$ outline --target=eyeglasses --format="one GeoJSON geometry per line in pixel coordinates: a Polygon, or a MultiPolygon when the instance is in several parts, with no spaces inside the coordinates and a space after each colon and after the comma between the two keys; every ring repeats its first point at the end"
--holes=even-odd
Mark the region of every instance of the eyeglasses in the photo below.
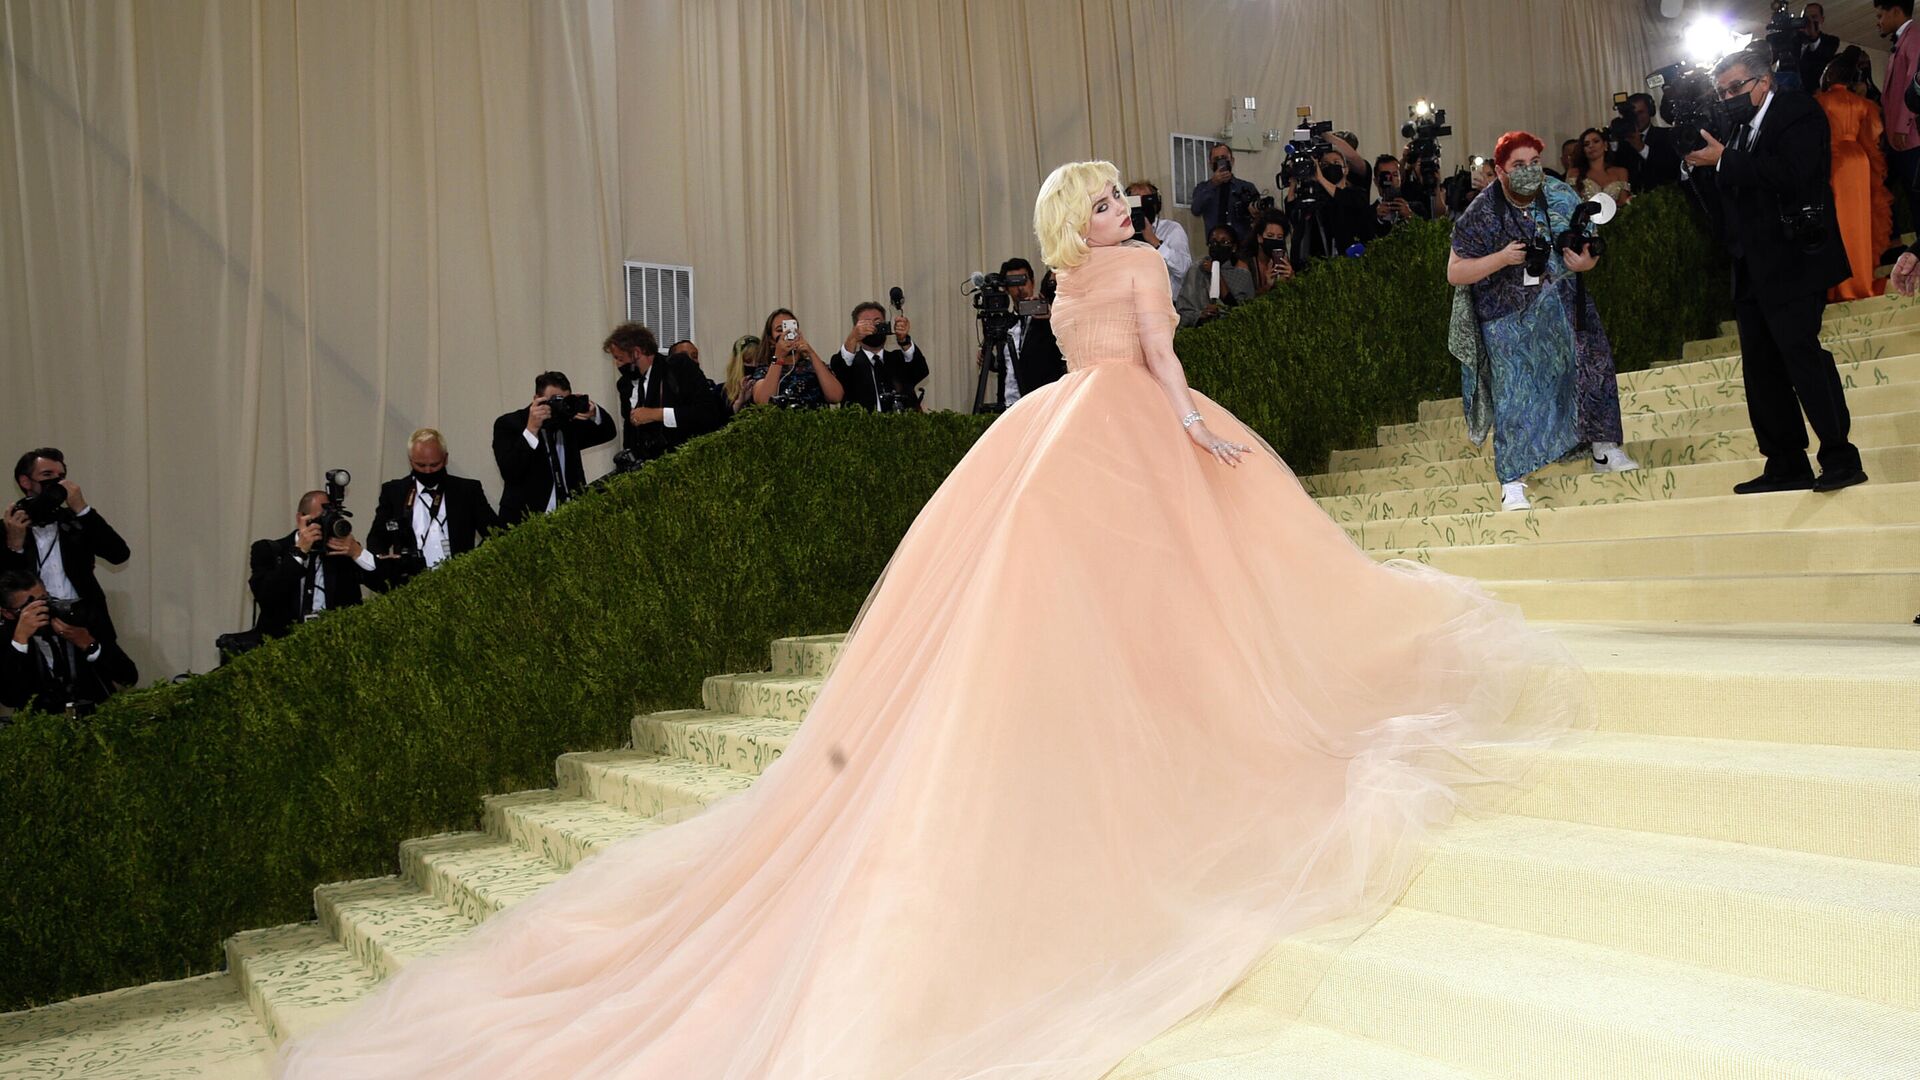
{"type": "Polygon", "coordinates": [[[1764,76],[1751,76],[1745,79],[1730,83],[1719,89],[1719,96],[1721,100],[1728,100],[1736,96],[1764,76]]]}

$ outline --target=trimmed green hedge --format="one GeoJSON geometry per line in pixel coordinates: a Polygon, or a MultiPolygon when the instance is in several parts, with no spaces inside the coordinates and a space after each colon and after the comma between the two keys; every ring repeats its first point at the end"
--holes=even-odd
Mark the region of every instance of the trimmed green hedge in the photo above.
{"type": "MultiPolygon", "coordinates": [[[[28,713],[0,731],[0,956],[0,1009],[220,968],[222,938],[239,930],[308,918],[313,884],[393,872],[400,839],[475,824],[481,795],[550,785],[558,753],[622,745],[634,711],[688,706],[706,674],[763,667],[771,638],[845,628],[920,507],[986,425],[956,413],[901,417],[755,410],[720,432],[504,535],[398,592],[334,614],[207,676],[117,697],[87,722],[28,713]]],[[[1210,326],[1182,333],[1177,342],[1193,383],[1250,423],[1303,472],[1319,469],[1332,448],[1370,444],[1375,425],[1411,419],[1421,398],[1457,394],[1457,373],[1445,347],[1447,226],[1421,223],[1378,242],[1367,259],[1332,262],[1210,326]]],[[[1606,232],[1612,247],[1592,282],[1624,370],[1677,355],[1681,340],[1708,334],[1727,311],[1724,270],[1674,192],[1637,199],[1606,232]]]]}

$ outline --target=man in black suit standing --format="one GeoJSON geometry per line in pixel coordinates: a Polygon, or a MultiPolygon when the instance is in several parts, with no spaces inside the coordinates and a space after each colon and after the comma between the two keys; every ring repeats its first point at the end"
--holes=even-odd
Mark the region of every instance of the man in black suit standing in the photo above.
{"type": "Polygon", "coordinates": [[[1716,90],[1735,128],[1724,146],[1705,131],[1706,145],[1686,158],[1697,169],[1711,168],[1730,255],[1748,412],[1766,465],[1761,475],[1734,487],[1741,494],[1803,489],[1833,491],[1866,481],[1858,450],[1849,440],[1850,416],[1834,359],[1818,339],[1828,290],[1851,274],[1831,203],[1829,127],[1821,106],[1803,92],[1775,89],[1769,69],[1770,55],[1765,46],[1728,56],[1714,67],[1716,90]],[[1807,459],[1807,425],[1820,437],[1818,479],[1807,459]]]}
{"type": "Polygon", "coordinates": [[[503,525],[512,526],[534,513],[550,511],[586,486],[581,457],[583,450],[612,441],[616,434],[614,421],[585,395],[574,395],[566,374],[552,370],[535,377],[535,397],[528,407],[504,414],[494,424],[491,447],[504,484],[499,515],[503,525]],[[555,398],[561,408],[561,416],[555,413],[555,398]]]}
{"type": "Polygon", "coordinates": [[[616,389],[622,407],[624,468],[655,460],[693,438],[719,429],[728,419],[726,404],[716,395],[697,362],[697,353],[680,350],[660,355],[655,334],[638,322],[625,322],[614,328],[603,342],[603,351],[612,359],[620,373],[616,389]]]}
{"type": "Polygon", "coordinates": [[[1819,91],[1822,76],[1827,66],[1837,55],[1840,45],[1838,37],[1823,32],[1824,6],[1816,1],[1805,5],[1803,12],[1806,23],[1797,42],[1799,49],[1795,62],[1801,82],[1800,88],[1811,94],[1819,91]]]}
{"type": "Polygon", "coordinates": [[[250,588],[260,612],[255,628],[263,638],[278,637],[290,631],[294,625],[316,617],[322,612],[360,604],[363,585],[377,572],[373,556],[354,535],[322,538],[322,516],[329,504],[327,491],[307,491],[297,506],[295,530],[284,538],[255,540],[250,553],[250,588]]]}
{"type": "MultiPolygon", "coordinates": [[[[1035,314],[1022,317],[1008,332],[1012,342],[1012,370],[1005,381],[1006,401],[1009,407],[1019,398],[1062,377],[1065,373],[1065,362],[1053,333],[1048,315],[1035,314]]],[[[1039,295],[1040,290],[1030,263],[1023,258],[1015,257],[1004,261],[999,272],[1007,279],[1008,298],[1014,305],[1029,304],[1039,295]]]]}
{"type": "Polygon", "coordinates": [[[0,623],[9,639],[8,646],[0,646],[0,705],[19,710],[32,699],[41,711],[83,715],[120,688],[137,682],[137,668],[115,642],[101,639],[84,625],[66,621],[56,609],[40,579],[30,571],[12,570],[0,574],[0,623]]]}
{"type": "Polygon", "coordinates": [[[1639,194],[1679,180],[1682,162],[1673,142],[1671,129],[1654,125],[1656,107],[1651,94],[1637,93],[1630,96],[1629,101],[1634,113],[1634,131],[1621,141],[1618,153],[1628,171],[1633,192],[1639,194]]]}
{"type": "Polygon", "coordinates": [[[380,569],[373,586],[383,590],[401,585],[452,556],[473,550],[481,541],[485,532],[498,527],[499,521],[479,481],[447,472],[448,453],[443,436],[436,429],[424,428],[412,433],[408,448],[410,475],[386,482],[382,486],[367,545],[380,569]]]}
{"type": "Polygon", "coordinates": [[[881,394],[887,389],[912,397],[915,389],[929,374],[929,364],[911,335],[911,322],[904,314],[893,320],[890,329],[886,321],[886,309],[878,302],[869,301],[858,304],[851,312],[852,326],[839,351],[829,360],[829,369],[846,390],[840,406],[858,406],[873,411],[879,411],[881,394]],[[899,346],[894,349],[885,348],[890,331],[899,346]]]}
{"type": "Polygon", "coordinates": [[[33,572],[54,599],[79,602],[85,607],[87,624],[94,637],[109,643],[118,639],[96,570],[96,559],[118,566],[130,558],[129,546],[87,499],[79,486],[67,478],[67,467],[60,449],[45,446],[24,453],[15,465],[15,483],[25,497],[8,509],[4,517],[5,549],[0,552],[0,569],[33,572]]]}

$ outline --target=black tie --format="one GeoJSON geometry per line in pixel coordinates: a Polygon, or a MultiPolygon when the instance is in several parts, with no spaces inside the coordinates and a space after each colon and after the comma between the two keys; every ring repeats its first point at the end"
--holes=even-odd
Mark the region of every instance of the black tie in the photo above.
{"type": "Polygon", "coordinates": [[[47,642],[51,674],[56,684],[60,687],[63,694],[69,690],[73,683],[69,643],[65,639],[47,642]]]}
{"type": "Polygon", "coordinates": [[[303,620],[312,615],[313,611],[316,578],[319,570],[320,555],[317,549],[307,554],[302,580],[301,599],[298,615],[303,620]]]}
{"type": "Polygon", "coordinates": [[[542,432],[542,438],[546,445],[547,455],[553,482],[556,504],[563,502],[569,497],[564,466],[556,439],[551,432],[542,432]]]}

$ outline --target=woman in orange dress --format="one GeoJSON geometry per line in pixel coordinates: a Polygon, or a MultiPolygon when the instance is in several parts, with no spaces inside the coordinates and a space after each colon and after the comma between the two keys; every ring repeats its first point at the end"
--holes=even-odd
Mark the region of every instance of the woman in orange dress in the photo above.
{"type": "Polygon", "coordinates": [[[1884,294],[1885,281],[1876,277],[1879,239],[1890,233],[1891,197],[1885,185],[1886,163],[1880,148],[1882,125],[1879,110],[1853,88],[1860,81],[1859,66],[1852,58],[1842,55],[1824,69],[1817,99],[1828,117],[1831,142],[1831,179],[1836,216],[1853,275],[1829,291],[1829,301],[1857,300],[1884,294]]]}

